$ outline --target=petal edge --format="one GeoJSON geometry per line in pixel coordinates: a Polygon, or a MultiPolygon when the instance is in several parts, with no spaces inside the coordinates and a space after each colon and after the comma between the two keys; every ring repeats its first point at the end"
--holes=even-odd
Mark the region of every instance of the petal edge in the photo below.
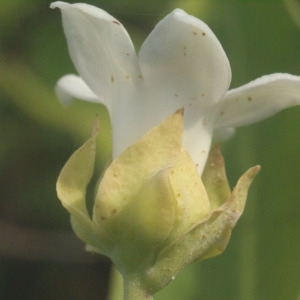
{"type": "Polygon", "coordinates": [[[266,75],[240,87],[227,92],[220,106],[219,116],[216,123],[216,128],[244,126],[253,123],[258,122],[275,114],[284,109],[294,106],[300,105],[300,76],[296,76],[282,73],[275,73],[277,74],[266,75]]]}
{"type": "Polygon", "coordinates": [[[68,74],[60,78],[57,83],[55,87],[55,91],[57,95],[57,96],[62,103],[66,105],[71,103],[70,102],[75,98],[85,100],[89,102],[101,103],[100,99],[94,94],[82,79],[78,76],[72,74],[68,74]]]}

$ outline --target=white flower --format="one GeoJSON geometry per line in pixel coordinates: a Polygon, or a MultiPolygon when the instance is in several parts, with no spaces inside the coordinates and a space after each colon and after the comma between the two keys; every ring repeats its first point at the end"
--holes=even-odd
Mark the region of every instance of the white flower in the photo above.
{"type": "Polygon", "coordinates": [[[181,107],[185,107],[184,145],[197,167],[201,176],[207,158],[214,130],[220,135],[228,135],[237,127],[256,122],[273,115],[283,109],[300,104],[300,77],[287,74],[274,74],[265,76],[236,89],[228,91],[231,79],[231,71],[228,59],[219,41],[207,25],[200,20],[187,14],[180,9],[176,9],[160,21],[145,41],[137,55],[129,35],[121,23],[104,11],[88,4],[70,4],[59,1],[51,4],[51,8],[60,8],[62,12],[64,32],[66,36],[71,57],[80,77],[73,75],[67,75],[61,78],[57,85],[57,92],[62,102],[67,103],[74,97],[93,102],[103,103],[108,109],[111,118],[113,130],[113,157],[117,156],[130,145],[136,141],[148,131],[181,107]]]}

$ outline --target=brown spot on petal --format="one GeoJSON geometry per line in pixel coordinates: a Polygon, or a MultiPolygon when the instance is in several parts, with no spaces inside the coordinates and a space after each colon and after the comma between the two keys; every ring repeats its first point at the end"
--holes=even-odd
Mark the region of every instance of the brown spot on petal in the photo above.
{"type": "Polygon", "coordinates": [[[103,221],[107,220],[106,219],[106,217],[102,216],[99,218],[103,221]]]}
{"type": "Polygon", "coordinates": [[[111,22],[113,23],[120,26],[121,25],[118,21],[114,20],[111,22]]]}
{"type": "Polygon", "coordinates": [[[113,209],[111,212],[112,215],[115,215],[117,213],[117,209],[113,209]]]}
{"type": "Polygon", "coordinates": [[[115,80],[114,76],[111,76],[111,82],[113,83],[115,80]]]}
{"type": "Polygon", "coordinates": [[[193,35],[195,35],[196,37],[197,33],[198,32],[193,31],[193,35]]]}
{"type": "Polygon", "coordinates": [[[206,33],[204,32],[202,32],[202,36],[206,36],[206,33]]]}
{"type": "Polygon", "coordinates": [[[247,101],[251,102],[252,100],[253,99],[249,96],[247,99],[247,101]]]}

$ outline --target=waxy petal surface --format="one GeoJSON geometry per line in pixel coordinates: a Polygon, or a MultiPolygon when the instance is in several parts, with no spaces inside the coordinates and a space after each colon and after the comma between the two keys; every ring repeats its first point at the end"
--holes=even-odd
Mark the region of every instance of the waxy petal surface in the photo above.
{"type": "Polygon", "coordinates": [[[229,127],[238,127],[261,121],[285,109],[293,106],[300,105],[300,77],[287,74],[272,74],[264,76],[238,88],[230,90],[220,104],[220,109],[216,124],[216,128],[229,127]]]}
{"type": "Polygon", "coordinates": [[[231,72],[229,62],[225,53],[220,43],[208,26],[200,20],[192,16],[187,14],[182,9],[176,9],[157,24],[143,44],[139,53],[139,62],[147,86],[150,86],[158,97],[152,100],[160,108],[166,108],[166,115],[170,115],[176,106],[180,107],[185,106],[185,113],[191,106],[193,109],[209,107],[218,103],[228,89],[231,79],[231,72]]]}
{"type": "Polygon", "coordinates": [[[153,113],[153,120],[157,123],[180,107],[185,107],[184,142],[184,146],[187,150],[198,167],[199,172],[202,172],[210,146],[213,127],[214,112],[213,108],[221,99],[227,90],[231,80],[231,71],[227,57],[221,45],[209,27],[203,22],[179,9],[176,9],[159,22],[143,44],[139,53],[139,61],[147,91],[151,96],[146,110],[153,113]]]}
{"type": "Polygon", "coordinates": [[[87,4],[70,4],[59,1],[51,4],[51,8],[60,8],[62,13],[63,26],[66,37],[71,58],[79,74],[90,88],[101,100],[107,106],[109,111],[111,112],[114,95],[120,93],[120,89],[124,89],[129,88],[130,84],[133,84],[139,74],[139,70],[135,50],[128,33],[120,22],[103,10],[87,4]]]}
{"type": "Polygon", "coordinates": [[[73,99],[74,98],[85,100],[89,102],[101,103],[100,99],[94,94],[82,79],[78,76],[72,74],[68,74],[59,79],[56,85],[56,86],[55,90],[58,97],[63,104],[69,104],[73,99]]]}

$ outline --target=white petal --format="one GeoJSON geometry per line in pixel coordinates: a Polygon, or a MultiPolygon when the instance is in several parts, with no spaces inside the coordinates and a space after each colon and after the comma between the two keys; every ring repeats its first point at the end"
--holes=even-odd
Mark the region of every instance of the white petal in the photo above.
{"type": "Polygon", "coordinates": [[[59,79],[56,85],[55,90],[58,97],[62,103],[67,105],[71,102],[73,98],[76,98],[88,101],[88,102],[92,102],[101,103],[100,99],[94,94],[82,79],[78,76],[72,74],[68,74],[59,79]]]}
{"type": "Polygon", "coordinates": [[[211,144],[213,132],[214,116],[210,115],[209,113],[205,114],[205,117],[200,115],[197,111],[189,111],[190,114],[185,114],[185,123],[189,123],[189,117],[194,123],[189,126],[185,126],[184,131],[184,137],[183,144],[186,149],[193,160],[197,168],[199,175],[201,176],[206,163],[207,158],[211,144]]]}
{"type": "Polygon", "coordinates": [[[232,138],[236,131],[234,127],[221,127],[223,128],[218,128],[214,130],[213,136],[214,140],[219,141],[224,141],[229,139],[232,138]]]}
{"type": "Polygon", "coordinates": [[[294,106],[300,105],[300,76],[295,76],[288,74],[272,74],[270,75],[266,75],[238,88],[231,90],[228,92],[220,105],[220,110],[216,125],[217,128],[228,127],[232,126],[235,127],[242,126],[257,122],[269,117],[284,109],[294,106]]]}
{"type": "MultiPolygon", "coordinates": [[[[150,85],[157,90],[157,95],[164,94],[160,97],[160,101],[167,102],[167,105],[173,102],[188,106],[197,103],[198,106],[209,106],[218,102],[228,89],[231,78],[231,72],[229,63],[226,55],[221,45],[213,33],[207,25],[200,20],[187,14],[180,9],[176,9],[159,22],[142,46],[139,55],[139,60],[140,64],[146,84],[150,85]]],[[[163,106],[164,102],[159,104],[163,106]]]]}
{"type": "Polygon", "coordinates": [[[204,121],[204,114],[220,101],[229,87],[231,76],[230,66],[226,55],[221,45],[215,35],[205,23],[177,8],[162,20],[158,24],[143,44],[139,54],[139,62],[144,78],[146,87],[151,95],[148,110],[157,123],[181,107],[185,107],[185,128],[184,145],[201,171],[210,147],[211,131],[210,125],[204,128],[203,123],[210,124],[212,120],[208,120],[209,116],[214,119],[214,115],[206,116],[204,121]]]}
{"type": "Polygon", "coordinates": [[[138,67],[135,49],[127,32],[122,25],[118,21],[103,10],[87,4],[70,4],[58,1],[51,4],[51,8],[61,8],[62,14],[64,31],[67,39],[70,55],[79,74],[94,93],[105,103],[109,110],[111,110],[112,102],[115,97],[115,92],[127,87],[138,78],[138,67]],[[127,81],[127,85],[122,84],[127,81]]]}

